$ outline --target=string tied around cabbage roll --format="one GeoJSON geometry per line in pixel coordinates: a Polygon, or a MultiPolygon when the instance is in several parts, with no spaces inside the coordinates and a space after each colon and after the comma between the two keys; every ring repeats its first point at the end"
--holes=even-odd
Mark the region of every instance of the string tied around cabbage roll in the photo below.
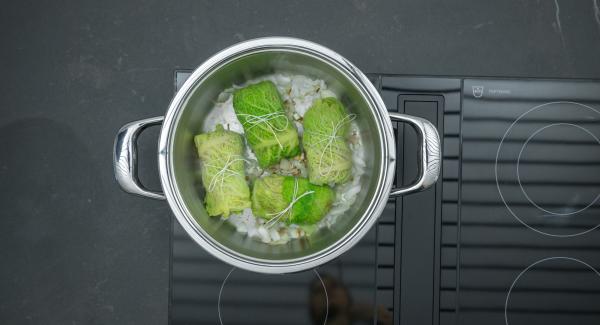
{"type": "Polygon", "coordinates": [[[209,216],[222,216],[226,218],[232,213],[240,212],[251,206],[250,195],[250,190],[246,180],[243,155],[244,151],[244,140],[240,134],[225,129],[223,125],[218,124],[214,131],[195,135],[194,140],[200,160],[201,179],[205,192],[204,199],[206,210],[209,216]]]}
{"type": "Polygon", "coordinates": [[[238,155],[230,155],[227,160],[225,164],[221,167],[206,163],[205,166],[217,170],[212,177],[207,188],[207,191],[212,192],[217,188],[223,189],[223,185],[227,177],[236,176],[240,176],[244,177],[243,173],[234,170],[230,167],[235,163],[240,161],[247,162],[249,161],[238,155]]]}
{"type": "Polygon", "coordinates": [[[289,125],[289,120],[283,112],[274,112],[261,115],[256,115],[239,113],[238,116],[245,117],[244,128],[248,125],[246,132],[251,129],[264,123],[264,124],[270,131],[272,133],[280,148],[283,148],[283,145],[279,139],[276,133],[285,131],[289,125]],[[280,127],[276,126],[271,122],[283,118],[285,124],[280,127]]]}
{"type": "Polygon", "coordinates": [[[263,81],[236,90],[233,94],[233,108],[238,119],[243,126],[247,142],[256,156],[260,167],[264,169],[279,162],[284,158],[294,157],[300,153],[299,138],[295,124],[286,115],[283,101],[276,86],[270,81],[263,81]]]}
{"type": "Polygon", "coordinates": [[[305,192],[298,197],[298,191],[299,187],[297,177],[294,180],[294,188],[292,198],[292,200],[288,206],[281,211],[276,213],[268,213],[267,215],[273,217],[265,223],[266,227],[270,228],[276,224],[287,214],[287,219],[292,218],[292,211],[293,207],[299,200],[308,195],[312,195],[315,191],[311,190],[305,192]]]}
{"type": "Polygon", "coordinates": [[[349,145],[347,139],[352,128],[352,124],[357,115],[350,114],[339,100],[333,97],[316,99],[304,115],[304,133],[303,142],[307,160],[308,178],[311,183],[317,185],[329,185],[342,184],[352,179],[352,150],[349,145]]]}
{"type": "Polygon", "coordinates": [[[334,144],[336,140],[345,141],[344,135],[340,135],[342,128],[356,119],[356,114],[348,114],[336,123],[331,122],[332,127],[330,133],[309,131],[306,132],[319,140],[311,143],[311,146],[316,146],[326,142],[322,149],[322,152],[319,158],[318,163],[319,175],[323,177],[329,177],[335,170],[323,162],[326,154],[328,156],[330,161],[337,158],[345,158],[345,157],[337,152],[334,144]],[[338,157],[333,156],[338,155],[338,157]]]}

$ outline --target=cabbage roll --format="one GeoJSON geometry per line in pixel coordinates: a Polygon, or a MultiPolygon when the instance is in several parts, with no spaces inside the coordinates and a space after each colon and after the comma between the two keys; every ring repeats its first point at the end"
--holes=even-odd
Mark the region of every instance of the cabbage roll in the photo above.
{"type": "Polygon", "coordinates": [[[271,175],[258,179],[254,185],[252,195],[252,208],[254,215],[269,220],[266,225],[271,225],[280,221],[290,224],[309,225],[317,223],[325,216],[332,206],[335,196],[334,190],[327,186],[320,186],[312,184],[305,178],[297,178],[290,176],[271,175]]]}
{"type": "Polygon", "coordinates": [[[351,179],[352,173],[352,153],[347,140],[350,129],[350,124],[356,115],[348,114],[342,103],[335,98],[330,97],[322,99],[316,99],[304,116],[304,129],[303,144],[306,154],[309,181],[316,185],[330,184],[339,184],[344,183],[351,179]]]}
{"type": "Polygon", "coordinates": [[[220,216],[227,217],[232,213],[238,212],[251,207],[250,192],[245,176],[243,152],[244,148],[244,143],[241,135],[232,131],[225,130],[222,125],[217,125],[216,131],[195,135],[194,140],[201,163],[201,172],[203,185],[206,191],[205,200],[206,210],[210,216],[220,216]]]}
{"type": "Polygon", "coordinates": [[[269,81],[264,81],[235,91],[233,97],[233,104],[236,115],[243,127],[249,145],[257,157],[260,167],[264,168],[277,163],[283,158],[297,156],[300,152],[298,134],[294,124],[285,114],[282,100],[275,85],[269,81]]]}

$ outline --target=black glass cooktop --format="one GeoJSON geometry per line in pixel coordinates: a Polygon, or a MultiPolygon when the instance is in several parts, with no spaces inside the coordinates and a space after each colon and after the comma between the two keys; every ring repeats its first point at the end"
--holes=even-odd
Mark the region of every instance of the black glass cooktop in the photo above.
{"type": "MultiPolygon", "coordinates": [[[[290,275],[264,275],[233,268],[212,257],[189,239],[177,222],[173,220],[170,299],[170,324],[532,324],[600,324],[600,191],[600,82],[565,80],[463,79],[372,75],[372,80],[380,91],[388,109],[427,118],[438,127],[443,144],[443,171],[439,182],[429,190],[390,201],[377,225],[358,245],[336,260],[314,270],[290,275]]],[[[395,126],[398,154],[396,184],[408,184],[418,173],[414,155],[417,139],[411,127],[395,126]]],[[[176,89],[189,75],[189,71],[177,71],[175,76],[176,89]]]]}
{"type": "Polygon", "coordinates": [[[600,324],[600,231],[600,203],[598,199],[600,194],[600,83],[559,81],[465,80],[463,89],[460,209],[458,229],[459,283],[455,304],[459,324],[600,324]]]}

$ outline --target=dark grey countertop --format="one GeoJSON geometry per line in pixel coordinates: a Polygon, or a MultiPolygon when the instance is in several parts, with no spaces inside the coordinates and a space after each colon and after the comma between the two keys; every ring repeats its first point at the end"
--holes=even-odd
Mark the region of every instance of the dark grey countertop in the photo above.
{"type": "MultiPolygon", "coordinates": [[[[170,211],[166,203],[134,197],[119,190],[113,178],[111,149],[116,131],[127,121],[163,114],[173,94],[174,69],[194,67],[219,50],[241,40],[270,35],[286,35],[309,39],[335,49],[366,72],[430,75],[600,78],[600,0],[456,1],[413,1],[376,2],[358,1],[272,1],[256,2],[156,1],[48,2],[43,4],[18,1],[3,4],[0,13],[1,46],[0,51],[0,194],[0,324],[165,324],[167,320],[170,211]]],[[[156,187],[156,128],[141,137],[142,180],[156,187]]]]}

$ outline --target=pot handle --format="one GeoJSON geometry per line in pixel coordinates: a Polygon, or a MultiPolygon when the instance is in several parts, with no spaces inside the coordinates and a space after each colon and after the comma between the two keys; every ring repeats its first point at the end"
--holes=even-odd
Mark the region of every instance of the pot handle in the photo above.
{"type": "Polygon", "coordinates": [[[417,156],[419,164],[419,176],[413,183],[405,187],[392,189],[389,196],[394,197],[410,193],[424,190],[428,188],[436,182],[440,173],[441,154],[440,147],[440,140],[438,132],[436,128],[432,123],[425,119],[418,117],[397,113],[390,112],[389,115],[392,121],[404,122],[410,124],[417,132],[419,143],[419,151],[417,156]]]}
{"type": "Polygon", "coordinates": [[[114,152],[113,161],[115,177],[119,185],[125,192],[155,199],[165,200],[165,195],[161,192],[151,191],[145,188],[139,180],[137,172],[137,139],[140,133],[150,126],[161,125],[164,117],[160,116],[132,122],[125,125],[119,130],[116,136],[114,144],[114,152]]]}

